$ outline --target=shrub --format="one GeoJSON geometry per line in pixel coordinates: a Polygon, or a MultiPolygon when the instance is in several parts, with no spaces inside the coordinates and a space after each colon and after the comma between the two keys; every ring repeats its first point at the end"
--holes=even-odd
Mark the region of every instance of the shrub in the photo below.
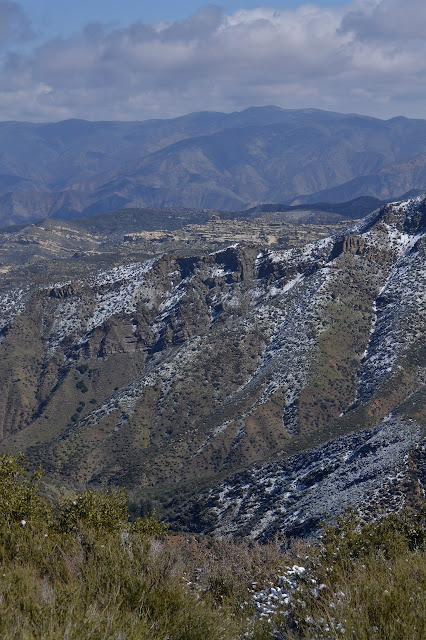
{"type": "Polygon", "coordinates": [[[157,519],[155,512],[151,512],[150,514],[146,515],[142,518],[138,517],[134,523],[132,529],[135,532],[146,536],[163,538],[168,532],[168,525],[167,525],[157,519]]]}
{"type": "Polygon", "coordinates": [[[85,393],[88,391],[88,387],[87,386],[83,380],[79,380],[81,381],[77,382],[76,387],[78,389],[83,393],[85,393]]]}
{"type": "Polygon", "coordinates": [[[0,455],[0,637],[9,640],[104,638],[131,640],[335,640],[422,640],[426,635],[426,615],[424,594],[426,585],[425,530],[425,509],[418,514],[405,511],[366,523],[354,512],[324,527],[321,539],[313,543],[296,542],[283,552],[278,542],[264,545],[242,541],[214,540],[201,536],[167,536],[167,528],[151,513],[129,524],[125,491],[86,491],[62,504],[55,513],[39,493],[41,471],[27,472],[24,459],[0,455]]]}
{"type": "Polygon", "coordinates": [[[386,558],[394,558],[404,550],[424,550],[426,539],[426,509],[424,505],[417,513],[410,513],[406,511],[388,514],[381,518],[367,523],[363,522],[355,510],[349,510],[345,516],[338,516],[336,525],[324,525],[321,547],[321,551],[325,561],[331,561],[335,562],[337,557],[351,562],[355,559],[372,554],[382,553],[386,558]]]}
{"type": "Polygon", "coordinates": [[[0,526],[13,523],[30,523],[41,520],[45,522],[50,520],[51,514],[50,506],[40,497],[40,481],[43,475],[40,469],[29,474],[26,468],[24,456],[14,457],[6,453],[0,456],[0,526]]]}
{"type": "Polygon", "coordinates": [[[91,529],[96,532],[105,531],[113,531],[122,529],[127,521],[128,516],[126,495],[123,489],[118,489],[110,492],[106,491],[97,491],[90,489],[62,504],[58,515],[57,524],[59,530],[64,532],[77,531],[83,529],[91,529]]]}
{"type": "Polygon", "coordinates": [[[0,586],[0,637],[10,640],[44,640],[92,638],[105,638],[129,640],[229,640],[237,638],[238,625],[230,616],[198,598],[182,579],[178,554],[161,538],[154,544],[146,544],[150,537],[164,537],[165,529],[152,514],[144,519],[138,519],[133,526],[126,522],[127,515],[126,498],[123,490],[107,492],[89,490],[62,505],[55,520],[46,528],[45,517],[52,515],[47,505],[38,493],[41,473],[27,474],[23,460],[6,455],[0,458],[0,586]],[[30,527],[19,523],[26,517],[34,524],[30,527]],[[5,522],[11,522],[15,526],[5,527],[5,522]]]}
{"type": "Polygon", "coordinates": [[[308,640],[322,638],[340,638],[344,640],[422,640],[426,635],[426,611],[424,595],[426,586],[425,529],[425,508],[416,513],[402,512],[389,514],[366,523],[354,510],[337,519],[337,524],[325,525],[320,543],[312,545],[303,559],[305,571],[295,587],[297,598],[293,598],[288,610],[282,610],[278,627],[281,633],[276,637],[308,640]]]}
{"type": "Polygon", "coordinates": [[[82,364],[76,367],[80,374],[83,374],[87,372],[89,368],[87,364],[82,364]]]}

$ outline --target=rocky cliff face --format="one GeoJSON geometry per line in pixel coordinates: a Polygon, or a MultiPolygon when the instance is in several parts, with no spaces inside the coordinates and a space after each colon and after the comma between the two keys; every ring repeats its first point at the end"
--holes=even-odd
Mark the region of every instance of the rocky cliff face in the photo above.
{"type": "MultiPolygon", "coordinates": [[[[34,280],[3,290],[0,301],[1,316],[0,375],[3,393],[0,399],[0,430],[4,450],[25,450],[32,461],[41,463],[52,473],[74,483],[121,483],[138,491],[164,493],[192,482],[214,484],[216,477],[263,461],[284,459],[288,482],[297,457],[335,440],[350,452],[375,437],[374,427],[380,424],[384,451],[387,430],[394,419],[405,429],[408,418],[414,422],[393,460],[419,442],[423,407],[420,394],[425,380],[423,331],[425,326],[424,267],[425,200],[420,198],[387,206],[341,234],[298,249],[275,251],[243,243],[215,253],[191,257],[169,253],[151,259],[84,271],[78,260],[67,281],[54,279],[55,262],[35,271],[34,280]],[[347,434],[370,429],[358,438],[347,434]]],[[[291,523],[298,518],[282,503],[283,513],[292,513],[291,523]]],[[[230,527],[219,512],[219,527],[230,527]]],[[[258,535],[269,535],[265,526],[258,535]]]]}

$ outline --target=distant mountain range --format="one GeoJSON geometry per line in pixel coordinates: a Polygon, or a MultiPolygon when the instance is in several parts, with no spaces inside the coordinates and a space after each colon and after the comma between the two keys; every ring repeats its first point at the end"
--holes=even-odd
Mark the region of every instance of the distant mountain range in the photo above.
{"type": "Polygon", "coordinates": [[[400,117],[385,121],[352,114],[347,115],[311,109],[285,110],[275,107],[259,107],[229,114],[209,112],[196,113],[175,119],[138,122],[91,122],[76,120],[45,124],[0,122],[0,226],[17,224],[47,217],[65,219],[93,215],[124,207],[180,207],[239,210],[262,203],[309,204],[316,202],[342,202],[366,195],[383,200],[393,199],[413,190],[426,191],[426,120],[412,120],[400,117]]]}

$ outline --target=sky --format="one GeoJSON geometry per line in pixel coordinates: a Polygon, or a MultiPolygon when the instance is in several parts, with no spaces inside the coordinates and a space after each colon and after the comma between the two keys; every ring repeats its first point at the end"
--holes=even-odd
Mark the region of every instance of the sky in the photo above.
{"type": "Polygon", "coordinates": [[[232,0],[209,4],[194,0],[150,0],[73,0],[0,0],[0,120],[55,121],[71,118],[94,120],[143,120],[149,118],[166,118],[203,110],[231,112],[253,106],[272,104],[285,108],[317,108],[347,113],[352,112],[383,118],[398,116],[426,118],[426,2],[422,0],[322,0],[310,3],[299,0],[273,0],[267,5],[254,0],[232,0]]]}
{"type": "MultiPolygon", "coordinates": [[[[45,34],[56,35],[60,34],[64,35],[83,27],[89,22],[103,22],[122,27],[137,21],[150,23],[183,20],[193,13],[209,3],[198,0],[140,0],[123,0],[119,2],[110,0],[75,0],[66,2],[59,0],[21,0],[20,4],[36,29],[45,34]]],[[[241,8],[252,9],[262,6],[272,6],[276,9],[296,8],[302,4],[299,0],[278,0],[269,4],[262,4],[257,0],[228,0],[223,2],[211,3],[219,6],[228,14],[236,11],[241,8]]],[[[322,0],[316,3],[319,6],[339,6],[347,4],[347,0],[322,0]]]]}

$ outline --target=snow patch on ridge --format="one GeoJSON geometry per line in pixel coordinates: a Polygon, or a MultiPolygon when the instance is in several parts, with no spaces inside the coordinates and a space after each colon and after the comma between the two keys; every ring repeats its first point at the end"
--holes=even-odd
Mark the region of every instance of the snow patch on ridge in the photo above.
{"type": "Polygon", "coordinates": [[[356,399],[360,402],[365,401],[375,388],[380,385],[394,368],[399,358],[417,341],[421,339],[426,325],[426,273],[424,263],[424,255],[422,251],[409,251],[403,256],[392,271],[386,283],[380,292],[375,304],[376,319],[358,376],[358,395],[356,399]]]}
{"type": "Polygon", "coordinates": [[[136,309],[146,275],[152,267],[156,259],[152,259],[143,263],[137,263],[121,267],[116,267],[109,272],[105,272],[97,275],[93,281],[91,286],[121,283],[117,290],[112,287],[96,295],[95,307],[87,323],[87,333],[91,332],[97,327],[101,325],[110,317],[119,313],[133,313],[136,309]]]}
{"type": "Polygon", "coordinates": [[[9,325],[16,316],[24,311],[26,302],[30,294],[29,286],[26,288],[19,288],[8,291],[6,293],[0,294],[0,332],[7,326],[9,325]]]}
{"type": "Polygon", "coordinates": [[[142,263],[136,263],[98,272],[95,276],[86,280],[79,280],[75,283],[82,289],[90,287],[85,295],[90,296],[90,289],[98,289],[94,296],[94,300],[83,300],[83,294],[80,293],[56,302],[55,315],[51,328],[47,337],[47,356],[51,357],[65,338],[71,335],[85,332],[80,340],[80,344],[87,342],[93,330],[100,326],[112,316],[123,312],[130,314],[136,310],[139,299],[150,295],[150,288],[145,285],[145,277],[157,259],[155,258],[142,263]]]}

